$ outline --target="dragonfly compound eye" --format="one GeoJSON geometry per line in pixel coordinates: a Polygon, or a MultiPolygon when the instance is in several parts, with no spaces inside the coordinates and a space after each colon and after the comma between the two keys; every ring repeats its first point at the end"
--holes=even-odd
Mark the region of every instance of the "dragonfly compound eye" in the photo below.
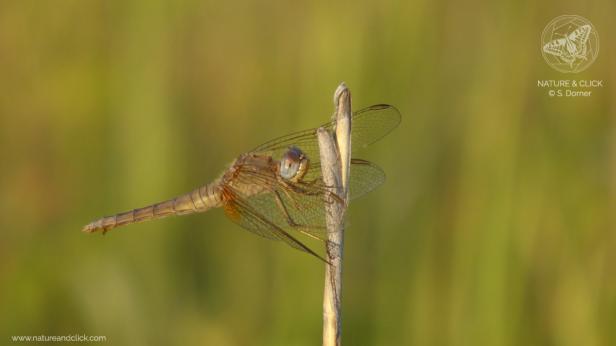
{"type": "Polygon", "coordinates": [[[299,181],[305,174],[308,166],[308,159],[299,148],[291,147],[283,155],[280,161],[279,174],[283,179],[288,180],[295,182],[299,181]]]}

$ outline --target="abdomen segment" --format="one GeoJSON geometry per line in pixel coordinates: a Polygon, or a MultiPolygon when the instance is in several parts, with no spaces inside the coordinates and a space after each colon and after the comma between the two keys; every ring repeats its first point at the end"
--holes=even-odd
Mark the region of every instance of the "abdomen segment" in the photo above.
{"type": "Polygon", "coordinates": [[[82,231],[90,233],[102,230],[104,234],[109,230],[120,226],[162,218],[173,215],[181,215],[202,212],[221,205],[221,193],[217,183],[202,186],[184,195],[148,206],[121,213],[111,216],[104,217],[90,223],[83,228],[82,231]]]}

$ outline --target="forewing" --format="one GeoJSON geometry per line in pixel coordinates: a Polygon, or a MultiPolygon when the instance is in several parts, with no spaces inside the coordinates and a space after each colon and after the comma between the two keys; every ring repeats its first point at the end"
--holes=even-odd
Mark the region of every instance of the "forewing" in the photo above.
{"type": "Polygon", "coordinates": [[[385,174],[382,169],[373,163],[360,159],[352,159],[351,161],[349,194],[351,200],[355,199],[373,190],[385,182],[385,174]]]}
{"type": "MultiPolygon", "coordinates": [[[[352,128],[351,137],[353,150],[365,147],[377,141],[386,135],[399,125],[401,118],[399,111],[393,106],[381,104],[368,107],[354,113],[352,119],[352,128]]],[[[318,140],[316,136],[317,128],[305,130],[286,135],[267,142],[252,150],[252,152],[268,154],[275,158],[279,158],[289,147],[295,146],[302,150],[308,157],[312,163],[318,162],[319,155],[318,140]]],[[[334,122],[329,122],[319,126],[331,130],[334,128],[334,122]]]]}
{"type": "MultiPolygon", "coordinates": [[[[264,237],[272,239],[279,239],[267,229],[274,227],[292,233],[296,232],[326,241],[325,204],[329,202],[327,196],[331,192],[321,179],[320,168],[310,167],[314,178],[287,186],[278,182],[275,178],[252,171],[240,171],[234,179],[236,188],[230,183],[225,189],[230,191],[231,200],[240,207],[228,208],[227,215],[244,227],[264,237]],[[248,184],[259,184],[265,187],[260,193],[246,193],[244,189],[236,187],[248,184]],[[243,215],[236,213],[237,210],[241,211],[242,207],[249,211],[248,215],[253,218],[242,219],[243,215]],[[253,219],[258,215],[257,222],[253,219]],[[265,223],[258,220],[265,220],[265,223]]],[[[358,198],[380,186],[385,181],[385,175],[382,169],[369,161],[358,159],[351,159],[350,200],[358,198]]]]}
{"type": "MultiPolygon", "coordinates": [[[[316,165],[311,165],[302,181],[296,183],[279,180],[274,173],[267,170],[258,170],[245,166],[238,166],[232,179],[225,182],[225,189],[230,191],[229,195],[270,223],[278,228],[291,232],[298,232],[316,238],[325,240],[324,197],[329,192],[323,183],[320,174],[320,167],[316,165]]],[[[254,228],[255,225],[243,224],[246,228],[254,228]]]]}
{"type": "Polygon", "coordinates": [[[225,188],[225,196],[224,209],[227,216],[233,221],[241,226],[245,229],[265,238],[275,240],[280,240],[292,247],[301,251],[306,252],[326,262],[326,260],[309,248],[296,238],[280,227],[274,222],[266,217],[262,211],[255,209],[249,201],[242,199],[233,189],[225,188]]]}
{"type": "Polygon", "coordinates": [[[358,111],[353,114],[351,127],[352,127],[351,137],[353,150],[360,149],[376,142],[388,134],[399,125],[401,118],[400,112],[394,106],[381,104],[368,107],[358,111]]]}

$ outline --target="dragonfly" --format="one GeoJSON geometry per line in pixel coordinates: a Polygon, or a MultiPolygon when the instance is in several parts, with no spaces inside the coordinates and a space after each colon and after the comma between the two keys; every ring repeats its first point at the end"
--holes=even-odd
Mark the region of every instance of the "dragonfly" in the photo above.
{"type": "MultiPolygon", "coordinates": [[[[144,207],[100,218],[83,227],[83,232],[90,233],[100,231],[104,234],[113,228],[176,215],[184,215],[203,212],[215,208],[222,208],[228,218],[245,229],[264,238],[281,241],[292,247],[328,262],[300,240],[304,236],[327,242],[327,229],[325,223],[325,203],[346,203],[340,197],[335,195],[331,186],[327,186],[322,177],[317,134],[317,129],[322,127],[328,131],[335,130],[335,120],[317,127],[293,133],[274,139],[238,156],[226,170],[215,180],[180,196],[144,207]]],[[[377,104],[352,113],[351,143],[354,152],[379,140],[399,125],[402,116],[393,105],[377,104]]],[[[359,197],[373,190],[384,182],[385,174],[380,167],[364,159],[352,158],[350,164],[349,201],[359,197]]]]}

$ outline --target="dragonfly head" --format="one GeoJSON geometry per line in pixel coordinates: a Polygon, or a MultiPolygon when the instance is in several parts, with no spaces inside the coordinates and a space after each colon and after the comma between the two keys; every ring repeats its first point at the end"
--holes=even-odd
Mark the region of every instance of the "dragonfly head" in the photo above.
{"type": "Polygon", "coordinates": [[[309,159],[299,148],[295,147],[290,147],[283,155],[280,161],[279,166],[279,175],[284,179],[293,182],[298,182],[303,178],[307,171],[309,163],[309,159]]]}

